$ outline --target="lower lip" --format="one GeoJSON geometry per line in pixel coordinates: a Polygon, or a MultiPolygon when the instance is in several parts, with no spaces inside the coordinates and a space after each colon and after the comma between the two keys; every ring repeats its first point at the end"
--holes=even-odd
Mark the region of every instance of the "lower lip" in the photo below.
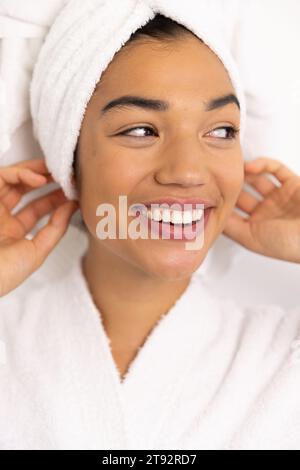
{"type": "MultiPolygon", "coordinates": [[[[141,222],[148,224],[148,229],[150,233],[158,235],[160,239],[164,233],[166,238],[162,238],[163,240],[186,241],[191,241],[196,239],[199,235],[205,228],[208,222],[209,217],[212,207],[204,210],[204,215],[201,220],[194,223],[190,225],[180,225],[176,226],[168,223],[154,221],[153,219],[148,219],[145,215],[141,214],[141,222]]],[[[136,217],[140,216],[138,213],[136,217]]]]}

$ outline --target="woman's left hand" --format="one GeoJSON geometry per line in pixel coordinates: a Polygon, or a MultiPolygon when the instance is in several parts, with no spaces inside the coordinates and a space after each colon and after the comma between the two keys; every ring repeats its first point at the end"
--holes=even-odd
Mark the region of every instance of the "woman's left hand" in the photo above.
{"type": "Polygon", "coordinates": [[[300,264],[300,177],[279,161],[265,157],[260,157],[252,161],[245,163],[245,181],[261,194],[262,200],[258,199],[247,191],[242,190],[237,201],[236,206],[247,214],[246,219],[233,211],[228,219],[223,233],[227,236],[251,251],[270,257],[300,264]],[[280,182],[278,186],[262,173],[270,173],[280,182]]]}

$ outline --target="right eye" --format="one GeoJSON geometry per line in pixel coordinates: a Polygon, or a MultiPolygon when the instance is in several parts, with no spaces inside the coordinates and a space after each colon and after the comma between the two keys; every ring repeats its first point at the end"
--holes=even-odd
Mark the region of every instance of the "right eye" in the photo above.
{"type": "Polygon", "coordinates": [[[139,129],[146,129],[151,132],[154,133],[154,131],[151,127],[147,126],[136,126],[121,132],[122,133],[116,134],[119,135],[123,135],[131,137],[138,138],[149,137],[149,135],[143,136],[145,135],[129,135],[129,132],[139,129]]]}

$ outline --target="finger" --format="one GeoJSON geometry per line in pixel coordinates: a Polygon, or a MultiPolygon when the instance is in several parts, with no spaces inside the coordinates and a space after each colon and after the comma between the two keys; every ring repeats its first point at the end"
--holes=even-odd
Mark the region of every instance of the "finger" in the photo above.
{"type": "MultiPolygon", "coordinates": [[[[45,185],[46,183],[49,184],[53,182],[56,182],[52,176],[51,174],[46,174],[48,175],[43,175],[43,176],[45,180],[45,185]]],[[[30,187],[30,186],[25,183],[24,183],[21,185],[25,192],[28,190],[29,191],[33,189],[31,188],[30,187]]]]}
{"type": "Polygon", "coordinates": [[[258,191],[261,195],[265,197],[269,195],[272,191],[278,187],[274,182],[270,180],[269,175],[256,174],[252,174],[247,172],[245,174],[245,181],[258,191]]]}
{"type": "Polygon", "coordinates": [[[14,216],[22,225],[24,228],[26,234],[35,226],[39,219],[48,214],[67,201],[67,199],[60,187],[59,189],[48,193],[32,201],[27,205],[15,214],[14,216]]]}
{"type": "Polygon", "coordinates": [[[46,180],[44,175],[42,175],[35,173],[30,169],[14,167],[12,168],[6,167],[2,167],[4,168],[0,168],[0,196],[2,190],[7,188],[7,185],[11,185],[26,184],[37,187],[46,180]]]}
{"type": "Polygon", "coordinates": [[[5,247],[6,260],[9,266],[14,266],[15,275],[12,282],[9,277],[5,278],[3,285],[1,285],[0,297],[8,293],[19,285],[38,268],[39,268],[51,251],[62,237],[66,231],[70,220],[77,207],[75,201],[68,201],[53,212],[48,223],[38,231],[36,235],[30,240],[24,238],[15,242],[9,246],[5,247]]]}
{"type": "Polygon", "coordinates": [[[241,245],[248,249],[252,251],[257,251],[257,248],[254,243],[250,228],[250,225],[247,219],[233,212],[229,217],[223,233],[230,238],[241,245]]]}
{"type": "Polygon", "coordinates": [[[42,181],[37,185],[31,185],[24,183],[17,186],[7,186],[1,193],[0,199],[2,204],[8,209],[6,210],[12,211],[20,201],[22,198],[22,196],[30,192],[39,187],[42,187],[49,183],[54,182],[54,178],[50,175],[46,175],[43,183],[42,181]]]}
{"type": "Polygon", "coordinates": [[[246,191],[242,190],[240,193],[236,203],[236,206],[243,211],[249,214],[250,214],[254,211],[257,206],[261,201],[257,199],[257,198],[246,191]]]}
{"type": "MultiPolygon", "coordinates": [[[[55,182],[55,181],[52,175],[50,174],[43,174],[45,175],[40,175],[45,179],[43,180],[47,183],[55,182]]],[[[24,189],[31,188],[25,183],[21,183],[22,187],[24,187],[24,189]]]]}
{"type": "Polygon", "coordinates": [[[30,159],[18,162],[12,165],[9,166],[11,167],[15,166],[17,167],[30,169],[35,172],[44,174],[46,173],[50,173],[44,158],[32,158],[34,159],[30,159]]]}
{"type": "Polygon", "coordinates": [[[37,267],[41,265],[49,254],[65,233],[68,227],[68,225],[72,216],[79,207],[77,201],[69,200],[54,211],[50,218],[48,223],[38,231],[34,238],[31,240],[35,246],[36,258],[36,265],[37,267]]]}
{"type": "Polygon", "coordinates": [[[264,157],[259,157],[254,160],[246,163],[245,166],[245,170],[252,173],[258,173],[267,172],[273,174],[282,184],[290,179],[299,176],[281,162],[275,159],[264,157]]]}

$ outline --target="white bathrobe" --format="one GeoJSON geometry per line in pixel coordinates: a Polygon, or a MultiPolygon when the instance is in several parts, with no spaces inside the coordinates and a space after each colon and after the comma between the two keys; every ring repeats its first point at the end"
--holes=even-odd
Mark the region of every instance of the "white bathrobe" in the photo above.
{"type": "Polygon", "coordinates": [[[189,286],[173,307],[157,324],[131,364],[126,379],[122,382],[111,352],[109,340],[81,270],[81,257],[78,257],[63,279],[46,283],[42,290],[32,289],[25,296],[18,294],[19,289],[0,299],[0,449],[100,449],[104,450],[123,449],[169,450],[208,449],[300,449],[300,307],[287,311],[276,305],[257,305],[242,309],[232,299],[214,299],[205,287],[199,275],[195,273],[189,286]]]}

